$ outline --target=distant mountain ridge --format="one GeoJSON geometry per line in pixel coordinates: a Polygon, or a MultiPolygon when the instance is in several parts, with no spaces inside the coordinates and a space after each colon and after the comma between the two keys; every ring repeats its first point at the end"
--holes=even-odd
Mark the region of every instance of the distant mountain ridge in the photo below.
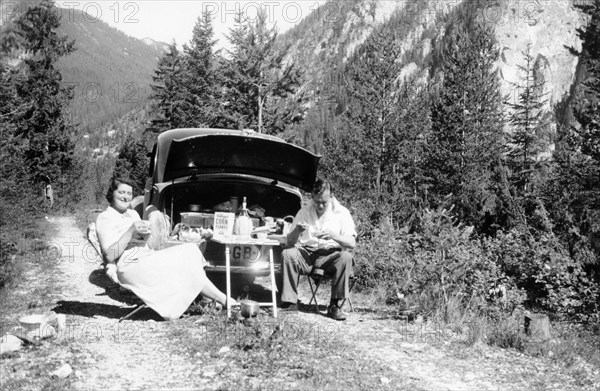
{"type": "Polygon", "coordinates": [[[147,37],[144,38],[140,40],[144,42],[144,43],[159,50],[160,51],[164,52],[168,50],[169,44],[163,42],[157,41],[151,38],[147,37]]]}
{"type": "Polygon", "coordinates": [[[74,98],[72,106],[72,119],[80,128],[83,134],[92,133],[107,123],[122,117],[129,112],[141,109],[147,105],[151,90],[152,76],[158,60],[167,45],[161,42],[140,40],[129,36],[98,19],[86,16],[81,12],[70,13],[65,9],[59,9],[62,14],[62,23],[60,32],[75,40],[76,51],[69,56],[61,59],[58,65],[66,82],[74,87],[74,98]]]}

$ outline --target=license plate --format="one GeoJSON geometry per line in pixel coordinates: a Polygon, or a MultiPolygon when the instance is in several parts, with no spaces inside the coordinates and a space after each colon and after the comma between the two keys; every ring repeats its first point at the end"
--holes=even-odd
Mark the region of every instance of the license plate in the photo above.
{"type": "Polygon", "coordinates": [[[233,246],[231,253],[231,257],[232,261],[252,262],[257,261],[260,257],[261,252],[259,248],[253,245],[247,246],[233,246]]]}

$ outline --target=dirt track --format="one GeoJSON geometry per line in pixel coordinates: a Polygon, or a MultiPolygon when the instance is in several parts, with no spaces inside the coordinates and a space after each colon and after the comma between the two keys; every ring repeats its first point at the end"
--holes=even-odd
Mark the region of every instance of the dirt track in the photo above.
{"type": "MultiPolygon", "coordinates": [[[[30,347],[2,359],[0,385],[47,385],[48,371],[68,362],[75,371],[68,380],[70,388],[87,390],[120,389],[178,389],[231,388],[233,384],[246,388],[273,386],[289,389],[302,388],[306,383],[293,380],[293,376],[283,372],[280,379],[250,375],[234,364],[236,351],[217,355],[197,350],[190,357],[190,348],[197,339],[207,337],[203,316],[188,316],[173,322],[164,322],[149,310],[121,324],[116,322],[129,305],[123,295],[106,279],[88,247],[83,233],[76,227],[73,217],[59,217],[50,220],[60,228],[52,245],[62,250],[53,268],[37,269],[34,264],[26,275],[27,282],[14,292],[14,298],[25,295],[41,302],[44,307],[67,316],[67,332],[39,347],[30,347]],[[39,381],[23,380],[31,376],[39,376],[39,381]],[[182,334],[186,345],[181,347],[182,334]],[[35,297],[44,291],[44,297],[35,297]]],[[[430,390],[579,389],[571,376],[542,358],[534,358],[515,352],[484,346],[468,347],[455,342],[461,337],[437,326],[401,322],[369,310],[360,304],[360,297],[355,297],[357,310],[344,322],[336,322],[316,313],[305,312],[282,317],[289,325],[297,316],[331,346],[339,346],[341,357],[355,357],[354,370],[359,372],[366,362],[371,368],[364,375],[364,383],[351,388],[417,389],[430,390]]],[[[332,369],[334,378],[348,377],[348,368],[332,369]]],[[[335,357],[339,354],[334,350],[320,352],[322,358],[335,357]]],[[[313,383],[317,388],[338,389],[334,383],[320,384],[313,383]]],[[[307,292],[301,292],[301,299],[307,302],[307,292]]],[[[8,315],[12,319],[18,319],[17,313],[8,315]]]]}

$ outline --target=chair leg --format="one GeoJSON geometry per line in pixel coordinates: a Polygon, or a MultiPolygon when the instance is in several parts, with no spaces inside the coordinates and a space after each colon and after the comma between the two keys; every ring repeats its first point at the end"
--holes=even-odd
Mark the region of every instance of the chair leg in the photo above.
{"type": "Polygon", "coordinates": [[[342,301],[342,303],[341,307],[343,307],[346,302],[347,300],[350,306],[350,311],[353,312],[354,312],[353,302],[352,301],[350,297],[347,298],[342,301]]]}
{"type": "Polygon", "coordinates": [[[129,318],[134,315],[141,310],[148,307],[147,306],[146,304],[140,304],[132,310],[120,318],[118,322],[120,322],[129,318]]]}
{"type": "MultiPolygon", "coordinates": [[[[353,302],[352,301],[350,297],[344,299],[343,300],[340,307],[342,309],[345,304],[347,300],[350,306],[350,311],[353,312],[354,312],[353,302]]],[[[355,283],[355,278],[351,276],[350,278],[349,285],[349,292],[351,292],[353,287],[355,283]]]]}
{"type": "MultiPolygon", "coordinates": [[[[356,279],[353,274],[350,278],[349,285],[349,293],[351,293],[354,286],[356,282],[356,279]]],[[[350,307],[351,312],[354,312],[353,302],[352,301],[350,296],[349,295],[348,300],[350,307]]]]}
{"type": "Polygon", "coordinates": [[[316,296],[320,285],[320,281],[315,281],[313,287],[313,282],[311,277],[307,275],[307,277],[311,291],[312,296],[310,301],[309,302],[308,307],[309,305],[309,308],[313,301],[314,301],[316,309],[315,310],[318,314],[319,310],[317,296],[316,296]]]}

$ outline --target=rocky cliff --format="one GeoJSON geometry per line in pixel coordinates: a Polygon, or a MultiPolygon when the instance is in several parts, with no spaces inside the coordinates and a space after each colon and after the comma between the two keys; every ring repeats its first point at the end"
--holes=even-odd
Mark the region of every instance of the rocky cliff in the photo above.
{"type": "MultiPolygon", "coordinates": [[[[332,69],[340,69],[353,53],[378,26],[393,22],[399,32],[398,37],[402,40],[403,56],[397,60],[404,62],[399,78],[417,77],[425,81],[430,78],[430,58],[436,41],[443,33],[445,24],[453,17],[459,17],[458,9],[465,6],[468,1],[454,0],[449,1],[439,0],[426,2],[379,0],[355,0],[351,1],[331,1],[325,4],[299,26],[284,35],[281,40],[291,45],[288,60],[304,66],[309,70],[310,79],[306,87],[314,92],[323,83],[336,82],[328,79],[332,69]]],[[[514,85],[522,75],[518,65],[524,65],[523,53],[529,44],[537,67],[536,78],[544,80],[548,113],[552,114],[554,106],[568,95],[574,81],[578,60],[569,50],[569,46],[578,50],[582,47],[576,31],[586,20],[575,8],[571,0],[538,1],[530,0],[471,1],[480,19],[495,33],[501,55],[498,64],[503,91],[512,100],[518,95],[514,85]]]]}

